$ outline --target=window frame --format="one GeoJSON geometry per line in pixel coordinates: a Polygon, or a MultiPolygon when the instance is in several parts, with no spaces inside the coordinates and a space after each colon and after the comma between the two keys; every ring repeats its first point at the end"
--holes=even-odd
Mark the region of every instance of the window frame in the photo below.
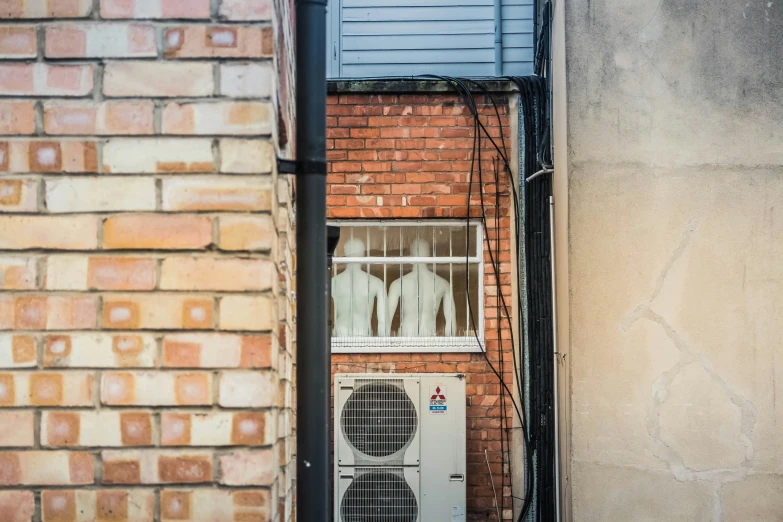
{"type": "MultiPolygon", "coordinates": [[[[482,225],[479,220],[470,220],[470,226],[475,228],[475,236],[476,254],[468,257],[468,266],[478,266],[478,287],[477,306],[478,310],[474,310],[477,329],[474,335],[462,336],[423,337],[381,336],[367,337],[369,341],[366,346],[360,346],[362,337],[339,337],[331,336],[331,353],[480,353],[485,351],[484,240],[482,225]]],[[[448,227],[465,229],[467,222],[463,219],[438,220],[354,219],[330,219],[327,224],[341,228],[360,227],[448,227]]],[[[415,262],[465,264],[466,256],[456,256],[444,257],[440,256],[422,257],[403,256],[389,257],[366,256],[364,257],[333,257],[333,265],[352,263],[371,264],[411,264],[415,262]]],[[[331,295],[329,303],[331,313],[331,295]]]]}

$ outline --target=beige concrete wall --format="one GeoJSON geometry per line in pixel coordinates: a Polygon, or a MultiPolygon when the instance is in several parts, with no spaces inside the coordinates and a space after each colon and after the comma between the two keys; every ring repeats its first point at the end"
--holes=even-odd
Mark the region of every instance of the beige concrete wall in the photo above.
{"type": "Polygon", "coordinates": [[[566,33],[568,136],[568,222],[570,401],[570,479],[573,521],[710,521],[783,520],[783,404],[783,316],[783,32],[783,6],[779,1],[677,0],[646,2],[623,0],[587,0],[566,2],[566,33]]]}

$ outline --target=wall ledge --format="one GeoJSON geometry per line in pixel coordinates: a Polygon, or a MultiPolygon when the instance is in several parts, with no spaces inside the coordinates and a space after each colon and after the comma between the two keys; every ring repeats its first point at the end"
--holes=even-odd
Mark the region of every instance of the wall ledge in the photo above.
{"type": "MultiPolygon", "coordinates": [[[[374,94],[393,93],[453,93],[454,89],[450,83],[442,80],[434,80],[411,77],[396,77],[392,78],[352,79],[327,80],[327,94],[339,94],[362,93],[374,94]]],[[[488,91],[492,93],[504,93],[517,92],[517,87],[513,82],[503,79],[489,78],[491,79],[476,79],[475,82],[479,83],[488,91]]],[[[482,90],[471,83],[467,83],[474,93],[482,90]]]]}

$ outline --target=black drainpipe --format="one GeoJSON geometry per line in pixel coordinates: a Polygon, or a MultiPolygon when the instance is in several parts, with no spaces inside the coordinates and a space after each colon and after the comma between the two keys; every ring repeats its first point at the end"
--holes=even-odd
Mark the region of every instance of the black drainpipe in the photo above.
{"type": "Polygon", "coordinates": [[[326,0],[295,0],[296,37],[296,242],[297,276],[296,321],[297,347],[296,351],[297,483],[297,520],[304,522],[325,522],[329,520],[331,495],[329,466],[330,450],[330,365],[329,336],[326,311],[329,297],[327,293],[326,174],[326,0]]]}

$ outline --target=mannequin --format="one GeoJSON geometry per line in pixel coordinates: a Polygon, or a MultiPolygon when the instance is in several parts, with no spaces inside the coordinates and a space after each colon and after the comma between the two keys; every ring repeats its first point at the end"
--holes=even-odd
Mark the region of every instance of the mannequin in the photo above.
{"type": "MultiPolygon", "coordinates": [[[[332,279],[332,296],[334,303],[335,317],[333,335],[338,337],[353,336],[372,336],[373,332],[371,323],[373,312],[373,308],[377,303],[378,335],[383,336],[388,334],[386,323],[386,301],[387,297],[384,283],[381,279],[365,272],[359,263],[348,263],[344,271],[332,279]]],[[[365,246],[362,240],[357,238],[353,238],[346,241],[343,254],[347,257],[363,257],[365,253],[365,246]]]]}
{"type": "MultiPolygon", "coordinates": [[[[451,286],[449,282],[429,269],[426,263],[418,263],[413,265],[413,271],[392,282],[389,291],[387,324],[391,323],[401,297],[402,298],[400,335],[406,337],[433,336],[437,334],[436,323],[438,312],[442,304],[446,322],[445,335],[451,336],[456,334],[456,317],[454,299],[451,286]]],[[[430,245],[424,241],[417,239],[411,245],[411,257],[428,257],[430,253],[430,245]]]]}

